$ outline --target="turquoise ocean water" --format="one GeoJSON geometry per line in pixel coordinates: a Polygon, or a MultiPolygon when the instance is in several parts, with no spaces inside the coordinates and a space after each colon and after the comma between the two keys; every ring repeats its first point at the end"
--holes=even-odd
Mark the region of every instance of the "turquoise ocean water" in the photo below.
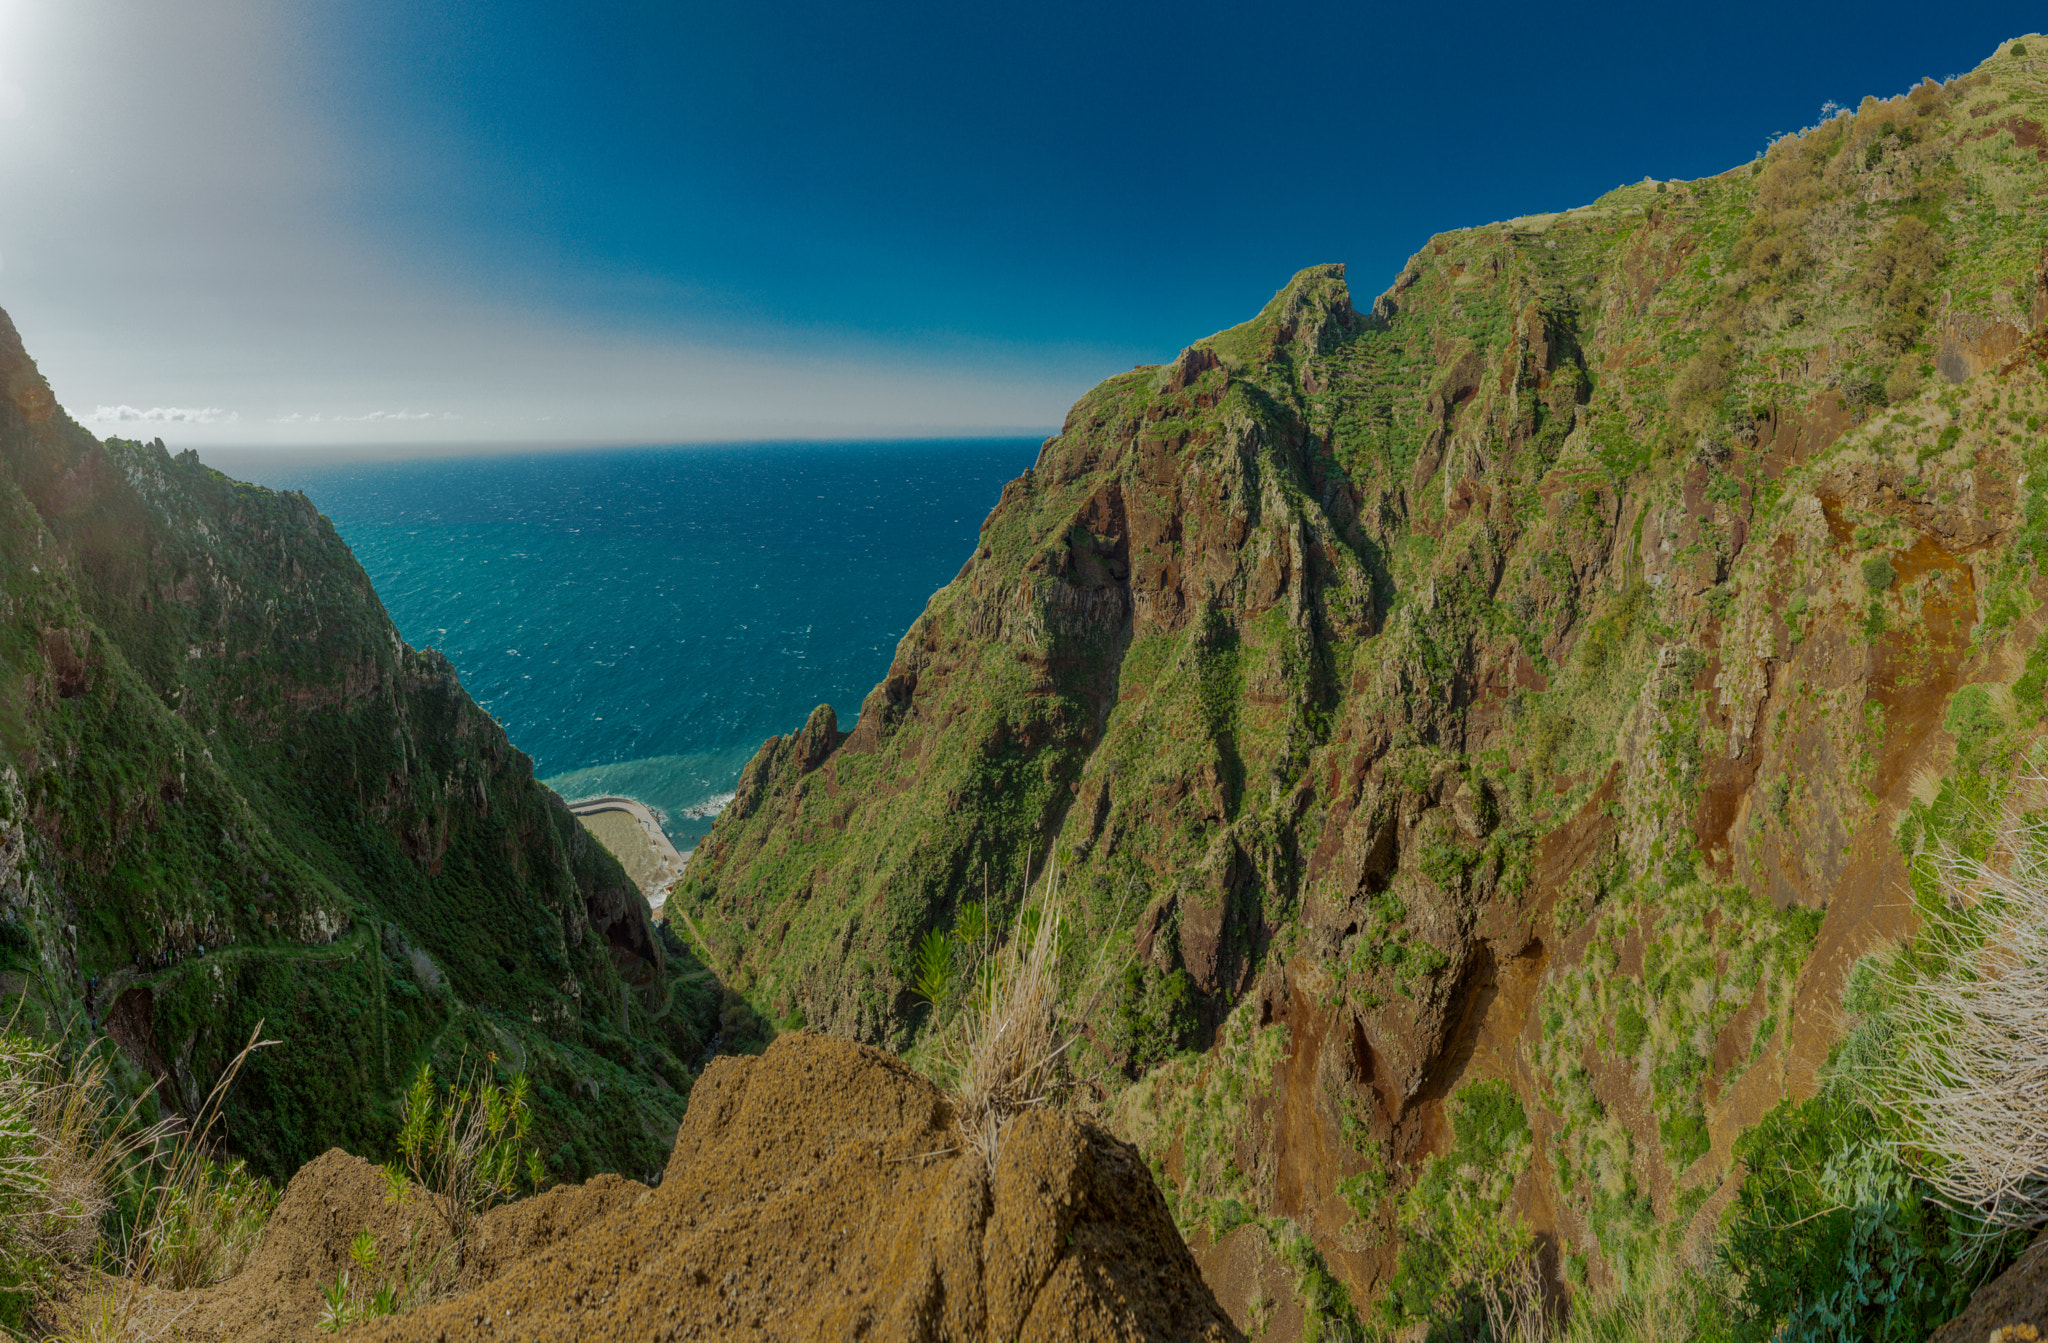
{"type": "Polygon", "coordinates": [[[203,453],[218,470],[274,488],[303,490],[350,544],[406,640],[447,654],[469,690],[565,798],[620,792],[658,810],[678,848],[691,848],[729,797],[742,767],[766,737],[798,728],[815,704],[832,703],[846,729],[929,595],[958,572],[1003,484],[1034,461],[1037,439],[835,444],[800,443],[536,452],[391,460],[286,451],[203,453]]]}

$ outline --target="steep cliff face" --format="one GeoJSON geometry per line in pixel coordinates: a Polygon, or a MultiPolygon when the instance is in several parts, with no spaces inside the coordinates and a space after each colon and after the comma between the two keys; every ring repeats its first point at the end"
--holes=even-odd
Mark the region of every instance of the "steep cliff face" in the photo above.
{"type": "Polygon", "coordinates": [[[766,744],[675,897],[731,953],[725,969],[764,1011],[900,1047],[947,1014],[911,993],[917,939],[1015,899],[1022,873],[1056,863],[1092,936],[1132,955],[1089,1046],[1136,1084],[1103,1099],[1165,1177],[1176,1213],[1221,1284],[1262,1272],[1247,1217],[1291,1219],[1357,1299],[1415,1288],[1410,1231],[1429,1157],[1488,1158],[1470,1198],[1525,1217],[1581,1279],[1616,1273],[1672,1225],[1706,1226],[1728,1198],[1733,1138],[1781,1098],[1810,1093],[1853,958],[1911,927],[1912,856],[2001,786],[2043,718],[2043,423],[2048,84],[2032,59],[2002,51],[1973,74],[1840,115],[1718,178],[1621,187],[1586,208],[1438,236],[1361,312],[1335,265],[1303,271],[1254,320],[1096,388],[998,504],[958,579],[934,596],[846,735],[822,707],[801,732],[766,744]]]}
{"type": "Polygon", "coordinates": [[[0,315],[0,581],[0,825],[0,949],[8,992],[27,992],[31,1016],[78,1039],[103,1031],[172,1108],[194,1109],[258,1021],[284,1044],[252,1058],[230,1112],[231,1139],[263,1169],[282,1175],[331,1144],[378,1153],[394,1128],[391,1099],[419,1063],[498,1055],[533,1072],[558,1173],[657,1169],[716,1010],[716,986],[655,932],[644,900],[463,691],[445,659],[404,645],[346,546],[306,499],[240,484],[157,445],[95,440],[65,417],[6,318],[0,315]]]}

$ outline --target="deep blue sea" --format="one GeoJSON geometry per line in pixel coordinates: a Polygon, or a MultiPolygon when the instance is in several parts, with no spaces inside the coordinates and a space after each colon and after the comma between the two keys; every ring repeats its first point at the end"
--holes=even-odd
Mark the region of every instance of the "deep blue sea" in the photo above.
{"type": "Polygon", "coordinates": [[[797,443],[533,452],[395,460],[287,450],[204,453],[218,470],[274,488],[303,490],[348,541],[406,640],[447,654],[473,697],[500,720],[543,778],[567,798],[621,792],[660,811],[678,848],[691,848],[731,794],[741,768],[766,737],[799,728],[815,704],[831,703],[846,730],[929,595],[956,575],[1004,484],[1034,461],[1037,439],[839,444],[797,443]]]}

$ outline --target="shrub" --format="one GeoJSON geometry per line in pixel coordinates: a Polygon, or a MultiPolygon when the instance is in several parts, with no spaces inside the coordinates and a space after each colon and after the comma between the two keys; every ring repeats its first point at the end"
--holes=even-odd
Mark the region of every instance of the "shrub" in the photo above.
{"type": "Polygon", "coordinates": [[[1319,1343],[1328,1338],[1334,1343],[1343,1343],[1359,1336],[1359,1323],[1345,1286],[1332,1273],[1312,1240],[1290,1221],[1281,1223],[1273,1239],[1285,1264],[1295,1273],[1295,1292],[1303,1305],[1303,1327],[1301,1336],[1305,1343],[1319,1343]]]}
{"type": "Polygon", "coordinates": [[[532,1125],[527,1075],[520,1071],[502,1085],[482,1069],[459,1072],[456,1085],[444,1093],[437,1087],[431,1065],[422,1065],[404,1094],[398,1156],[385,1170],[394,1195],[403,1196],[407,1179],[424,1190],[455,1244],[460,1245],[477,1215],[518,1195],[522,1185],[534,1190],[546,1181],[546,1171],[537,1150],[527,1145],[532,1125]]]}
{"type": "Polygon", "coordinates": [[[1558,752],[1572,733],[1574,722],[1564,714],[1544,714],[1536,719],[1533,725],[1528,759],[1529,767],[1540,780],[1550,774],[1558,752]]]}
{"type": "Polygon", "coordinates": [[[1647,1036],[1649,1027],[1647,1020],[1639,1009],[1631,1002],[1623,1002],[1617,1009],[1615,1015],[1615,1053],[1624,1060],[1633,1060],[1647,1036]]]}
{"type": "Polygon", "coordinates": [[[1864,293],[1878,304],[1880,314],[1875,333],[1895,352],[1903,353],[1916,341],[1927,319],[1934,277],[1945,261],[1945,241],[1923,220],[1910,214],[1900,216],[1887,236],[1874,247],[1860,282],[1864,293]]]}
{"type": "Polygon", "coordinates": [[[1151,966],[1134,963],[1126,966],[1120,978],[1120,992],[1109,1032],[1113,1046],[1125,1054],[1127,1071],[1137,1076],[1176,1052],[1196,1027],[1193,987],[1184,970],[1177,969],[1163,974],[1151,966]]]}
{"type": "MultiPolygon", "coordinates": [[[[1982,745],[2006,726],[1997,704],[1984,686],[1978,684],[1964,687],[1955,694],[1944,714],[1942,727],[1958,739],[1965,750],[1982,745]]],[[[1959,855],[1946,855],[1938,859],[1946,885],[1960,892],[1959,884],[1976,879],[1966,868],[1971,861],[1959,855]]],[[[1931,929],[1936,935],[1935,945],[1942,945],[1945,938],[1961,931],[1958,927],[1942,925],[1931,929]]],[[[2004,880],[1978,864],[1978,869],[1986,876],[2004,880]]],[[[2027,873],[2020,880],[2036,879],[2036,874],[2027,873]]],[[[2048,878],[2048,873],[2041,873],[2040,878],[2048,878]]]]}
{"type": "Polygon", "coordinates": [[[1919,356],[1908,352],[1900,355],[1887,377],[1884,386],[1885,397],[1889,404],[1898,404],[1907,401],[1918,395],[1922,385],[1919,356]]]}
{"type": "Polygon", "coordinates": [[[1403,1201],[1399,1218],[1403,1239],[1392,1280],[1378,1304],[1382,1323],[1391,1329],[1422,1320],[1440,1324],[1460,1319],[1475,1331],[1497,1292],[1515,1279],[1518,1263],[1528,1255],[1534,1240],[1519,1218],[1507,1214],[1508,1194],[1529,1157],[1531,1133],[1525,1111],[1509,1084],[1498,1079],[1471,1083],[1452,1096],[1453,1150],[1430,1160],[1403,1201]]]}
{"type": "Polygon", "coordinates": [[[1873,594],[1889,591],[1896,579],[1896,573],[1888,558],[1879,556],[1864,561],[1861,570],[1864,583],[1873,594]]]}
{"type": "Polygon", "coordinates": [[[1819,1343],[1845,1338],[1918,1343],[1960,1308],[1979,1279],[1957,1266],[1957,1254],[1970,1244],[1971,1226],[1942,1209],[1893,1153],[1876,1114],[1837,1085],[1799,1105],[1784,1101],[1736,1141],[1735,1154],[1748,1170],[1730,1214],[1725,1260],[1744,1285],[1735,1306],[1736,1338],[1758,1342],[1819,1343]]]}
{"type": "Polygon", "coordinates": [[[1672,384],[1671,393],[1673,405],[1686,424],[1695,428],[1704,426],[1717,416],[1721,403],[1731,384],[1738,357],[1737,346],[1728,334],[1717,330],[1709,333],[1691,359],[1681,367],[1672,384]]]}

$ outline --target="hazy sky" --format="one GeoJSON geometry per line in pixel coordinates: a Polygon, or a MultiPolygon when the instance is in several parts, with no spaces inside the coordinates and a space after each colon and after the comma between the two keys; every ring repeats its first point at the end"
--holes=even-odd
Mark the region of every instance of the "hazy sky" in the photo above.
{"type": "Polygon", "coordinates": [[[634,442],[1051,429],[1091,383],[1247,317],[1298,267],[1345,260],[1361,297],[1377,292],[1433,231],[1582,203],[1625,180],[1701,176],[1750,159],[1771,135],[1814,121],[1819,107],[1963,71],[2041,20],[2032,5],[1983,3],[1938,13],[1913,5],[1164,4],[503,3],[445,0],[0,0],[0,296],[65,405],[97,432],[196,444],[542,440],[634,442]]]}

